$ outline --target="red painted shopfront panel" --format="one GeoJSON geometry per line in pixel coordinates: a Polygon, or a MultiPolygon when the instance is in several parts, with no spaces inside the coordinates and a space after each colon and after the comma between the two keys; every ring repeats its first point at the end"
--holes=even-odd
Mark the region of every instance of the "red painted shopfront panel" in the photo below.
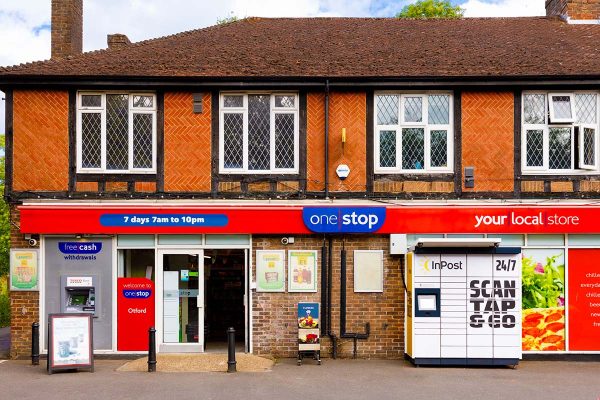
{"type": "Polygon", "coordinates": [[[62,234],[113,234],[156,233],[187,234],[193,233],[254,234],[308,234],[312,232],[325,232],[314,229],[325,229],[331,233],[354,233],[358,232],[386,234],[393,233],[536,233],[600,233],[600,207],[541,207],[519,206],[506,207],[450,206],[420,207],[392,205],[375,207],[354,206],[332,207],[285,206],[204,206],[200,207],[148,206],[130,207],[102,206],[28,206],[21,206],[21,233],[62,234]],[[369,230],[360,225],[362,221],[371,224],[377,213],[383,220],[377,220],[377,229],[369,230]],[[313,226],[307,226],[303,218],[308,214],[318,223],[313,226]],[[336,213],[337,219],[331,220],[332,210],[336,213]],[[353,215],[354,209],[363,214],[353,215]],[[355,225],[343,226],[347,221],[355,225]],[[335,221],[334,225],[327,226],[331,221],[335,221]]]}
{"type": "Polygon", "coordinates": [[[118,278],[117,289],[117,349],[120,351],[148,351],[148,331],[150,327],[154,326],[155,320],[155,293],[154,284],[151,280],[144,278],[118,278]]]}
{"type": "Polygon", "coordinates": [[[569,351],[600,351],[600,249],[569,249],[568,282],[568,301],[569,319],[568,323],[569,351]]]}

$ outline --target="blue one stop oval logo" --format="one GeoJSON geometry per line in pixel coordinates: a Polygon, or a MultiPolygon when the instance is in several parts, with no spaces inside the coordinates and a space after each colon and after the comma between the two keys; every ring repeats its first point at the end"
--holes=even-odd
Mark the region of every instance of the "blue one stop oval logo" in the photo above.
{"type": "Polygon", "coordinates": [[[378,231],[385,221],[386,211],[385,207],[305,207],[303,210],[303,219],[305,226],[313,232],[322,233],[370,233],[378,231]]]}

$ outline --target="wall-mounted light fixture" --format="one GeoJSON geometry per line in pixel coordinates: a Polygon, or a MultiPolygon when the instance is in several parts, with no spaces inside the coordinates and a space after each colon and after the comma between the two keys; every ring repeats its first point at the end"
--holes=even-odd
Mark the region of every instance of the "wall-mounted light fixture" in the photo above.
{"type": "Polygon", "coordinates": [[[345,144],[346,142],[346,128],[342,128],[341,137],[342,144],[345,144]]]}

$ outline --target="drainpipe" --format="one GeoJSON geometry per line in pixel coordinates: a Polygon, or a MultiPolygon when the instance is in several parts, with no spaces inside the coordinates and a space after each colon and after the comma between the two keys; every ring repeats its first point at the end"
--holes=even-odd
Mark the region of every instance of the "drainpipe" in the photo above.
{"type": "Polygon", "coordinates": [[[332,241],[333,241],[331,236],[324,236],[321,251],[322,268],[321,271],[321,313],[320,317],[321,331],[322,336],[327,336],[331,339],[332,350],[331,357],[336,360],[337,356],[337,337],[332,331],[331,319],[332,311],[332,295],[332,241]],[[326,239],[328,243],[326,247],[326,239]]]}
{"type": "Polygon", "coordinates": [[[337,338],[335,334],[332,330],[332,300],[333,264],[333,240],[331,236],[329,236],[328,241],[328,263],[327,286],[327,307],[328,311],[327,318],[328,335],[331,339],[332,343],[332,358],[335,359],[337,358],[337,338]]]}
{"type": "Polygon", "coordinates": [[[341,257],[340,302],[340,337],[353,339],[354,344],[353,353],[353,358],[357,358],[357,341],[360,339],[367,339],[370,334],[370,324],[368,321],[365,325],[365,333],[358,333],[346,332],[346,307],[347,303],[346,294],[346,255],[345,244],[341,251],[341,257]]]}
{"type": "Polygon", "coordinates": [[[325,142],[324,161],[325,162],[324,169],[325,174],[324,181],[324,193],[325,199],[329,199],[329,180],[328,175],[329,153],[329,147],[328,143],[329,131],[329,80],[326,80],[325,87],[325,106],[324,104],[325,112],[325,128],[324,137],[325,142]]]}
{"type": "Polygon", "coordinates": [[[324,235],[321,251],[322,268],[321,269],[321,308],[320,323],[322,337],[328,334],[328,316],[329,315],[327,307],[328,303],[327,278],[327,254],[326,239],[324,235]]]}

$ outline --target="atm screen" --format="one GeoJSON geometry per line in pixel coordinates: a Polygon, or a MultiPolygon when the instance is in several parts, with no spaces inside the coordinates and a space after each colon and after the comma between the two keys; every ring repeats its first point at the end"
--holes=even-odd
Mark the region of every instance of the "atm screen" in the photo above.
{"type": "Polygon", "coordinates": [[[86,305],[88,296],[84,295],[71,295],[71,298],[70,305],[86,305]]]}
{"type": "Polygon", "coordinates": [[[424,295],[418,295],[418,309],[422,311],[435,311],[436,309],[436,295],[432,294],[426,294],[428,295],[422,294],[424,295]]]}

